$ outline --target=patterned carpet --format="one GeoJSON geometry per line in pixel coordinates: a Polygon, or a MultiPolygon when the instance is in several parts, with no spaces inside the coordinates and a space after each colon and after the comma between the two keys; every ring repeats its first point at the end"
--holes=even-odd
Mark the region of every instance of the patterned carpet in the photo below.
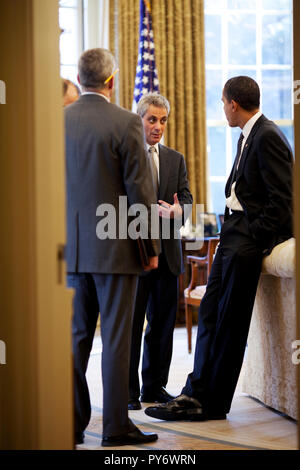
{"type": "MultiPolygon", "coordinates": [[[[246,446],[242,444],[232,443],[221,438],[221,433],[219,439],[210,437],[206,435],[203,423],[167,423],[159,421],[148,423],[146,419],[142,420],[134,417],[134,413],[138,415],[138,412],[131,412],[131,416],[136,425],[143,431],[157,432],[159,439],[155,442],[150,444],[135,446],[127,446],[123,449],[130,450],[206,450],[229,450],[256,449],[256,447],[246,446]]],[[[94,410],[90,424],[86,432],[85,444],[77,447],[89,449],[102,449],[101,444],[102,420],[102,414],[94,410]]],[[[109,449],[120,449],[119,447],[109,449]]]]}
{"type": "MultiPolygon", "coordinates": [[[[112,450],[145,450],[149,451],[170,450],[256,450],[260,449],[281,450],[297,450],[297,426],[295,422],[266,407],[259,402],[241,393],[239,383],[238,385],[231,410],[226,420],[201,422],[165,422],[146,416],[143,410],[129,411],[129,416],[141,430],[155,432],[160,436],[156,442],[145,445],[108,448],[112,450]]],[[[98,333],[95,338],[87,374],[92,405],[92,416],[88,427],[85,433],[85,441],[83,445],[77,446],[77,449],[96,450],[105,450],[101,447],[102,429],[101,348],[101,340],[98,333]]],[[[171,394],[178,395],[188,373],[192,370],[193,360],[193,354],[187,354],[186,328],[176,328],[174,335],[174,350],[167,389],[171,394]]],[[[193,327],[193,342],[195,339],[195,331],[193,327]]],[[[144,409],[146,404],[142,404],[144,409]]]]}

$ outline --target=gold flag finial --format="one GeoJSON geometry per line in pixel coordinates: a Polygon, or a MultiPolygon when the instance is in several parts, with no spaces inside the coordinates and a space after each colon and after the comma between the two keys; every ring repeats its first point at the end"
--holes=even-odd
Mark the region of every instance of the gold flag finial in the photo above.
{"type": "Polygon", "coordinates": [[[144,3],[149,12],[151,12],[151,10],[150,1],[148,0],[144,0],[144,3]]]}

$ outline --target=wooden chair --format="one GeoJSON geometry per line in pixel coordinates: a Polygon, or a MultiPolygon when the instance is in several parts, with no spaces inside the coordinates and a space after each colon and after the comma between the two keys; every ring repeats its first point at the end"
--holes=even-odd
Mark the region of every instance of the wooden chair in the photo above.
{"type": "Polygon", "coordinates": [[[185,314],[188,342],[188,352],[191,353],[192,347],[191,341],[192,337],[192,307],[199,307],[206,290],[206,284],[199,284],[198,278],[199,268],[202,273],[202,280],[203,278],[203,270],[205,274],[205,282],[207,282],[209,276],[214,255],[217,245],[219,242],[219,238],[210,238],[207,244],[208,246],[206,255],[202,257],[187,255],[187,261],[191,266],[191,277],[189,286],[184,290],[185,308],[185,314]]]}

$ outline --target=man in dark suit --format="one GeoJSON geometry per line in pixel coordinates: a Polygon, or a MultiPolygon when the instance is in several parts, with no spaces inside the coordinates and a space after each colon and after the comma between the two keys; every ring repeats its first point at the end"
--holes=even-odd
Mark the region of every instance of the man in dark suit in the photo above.
{"type": "Polygon", "coordinates": [[[184,205],[192,205],[192,198],[189,188],[185,163],[183,155],[159,143],[163,135],[170,109],[169,103],[164,96],[155,93],[149,93],[141,98],[138,104],[137,111],[142,118],[152,171],[159,204],[161,243],[161,253],[159,257],[158,269],[142,275],[139,278],[135,309],[133,321],[130,365],[129,398],[128,409],[140,409],[140,388],[138,372],[140,357],[142,334],[146,310],[148,322],[144,338],[144,348],[142,366],[142,379],[141,402],[166,402],[174,398],[164,389],[167,383],[172,354],[173,342],[173,334],[176,318],[178,295],[178,275],[183,272],[183,266],[181,244],[179,229],[182,223],[184,205]]]}
{"type": "Polygon", "coordinates": [[[274,246],[292,236],[292,177],[293,159],[291,149],[285,137],[278,127],[259,112],[260,94],[258,84],[249,77],[240,76],[230,79],[225,85],[222,99],[227,120],[231,127],[240,127],[242,131],[239,141],[237,156],[226,186],[226,200],[225,221],[222,227],[219,246],[215,256],[205,295],[200,305],[197,339],[193,372],[189,375],[180,396],[168,404],[147,408],[146,414],[156,418],[168,420],[190,420],[225,419],[230,407],[242,364],[263,255],[270,252],[274,246]]]}
{"type": "MultiPolygon", "coordinates": [[[[77,443],[83,443],[84,431],[89,422],[91,411],[89,392],[85,376],[99,312],[101,317],[103,401],[103,446],[115,446],[150,442],[158,439],[155,433],[141,433],[128,417],[128,384],[131,326],[138,276],[142,269],[136,240],[128,238],[127,205],[143,204],[149,213],[148,220],[144,220],[145,230],[151,230],[150,206],[156,203],[151,170],[145,150],[142,122],[139,116],[110,103],[114,82],[115,61],[111,53],[104,49],[92,49],[83,53],[79,61],[79,79],[83,92],[78,101],[65,108],[66,143],[67,205],[67,258],[68,286],[75,288],[73,324],[74,384],[75,392],[75,437],[77,443]]],[[[146,269],[156,268],[158,264],[158,252],[157,240],[149,240],[149,263],[146,269]]]]}

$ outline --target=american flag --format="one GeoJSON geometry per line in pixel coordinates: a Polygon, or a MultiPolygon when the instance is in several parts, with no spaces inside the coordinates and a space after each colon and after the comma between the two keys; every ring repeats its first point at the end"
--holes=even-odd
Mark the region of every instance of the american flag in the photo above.
{"type": "Polygon", "coordinates": [[[134,90],[133,109],[134,111],[136,109],[136,105],[143,95],[150,92],[159,92],[159,84],[155,62],[154,44],[152,24],[150,2],[146,0],[140,0],[140,20],[139,49],[138,62],[136,70],[135,86],[134,90]]]}

